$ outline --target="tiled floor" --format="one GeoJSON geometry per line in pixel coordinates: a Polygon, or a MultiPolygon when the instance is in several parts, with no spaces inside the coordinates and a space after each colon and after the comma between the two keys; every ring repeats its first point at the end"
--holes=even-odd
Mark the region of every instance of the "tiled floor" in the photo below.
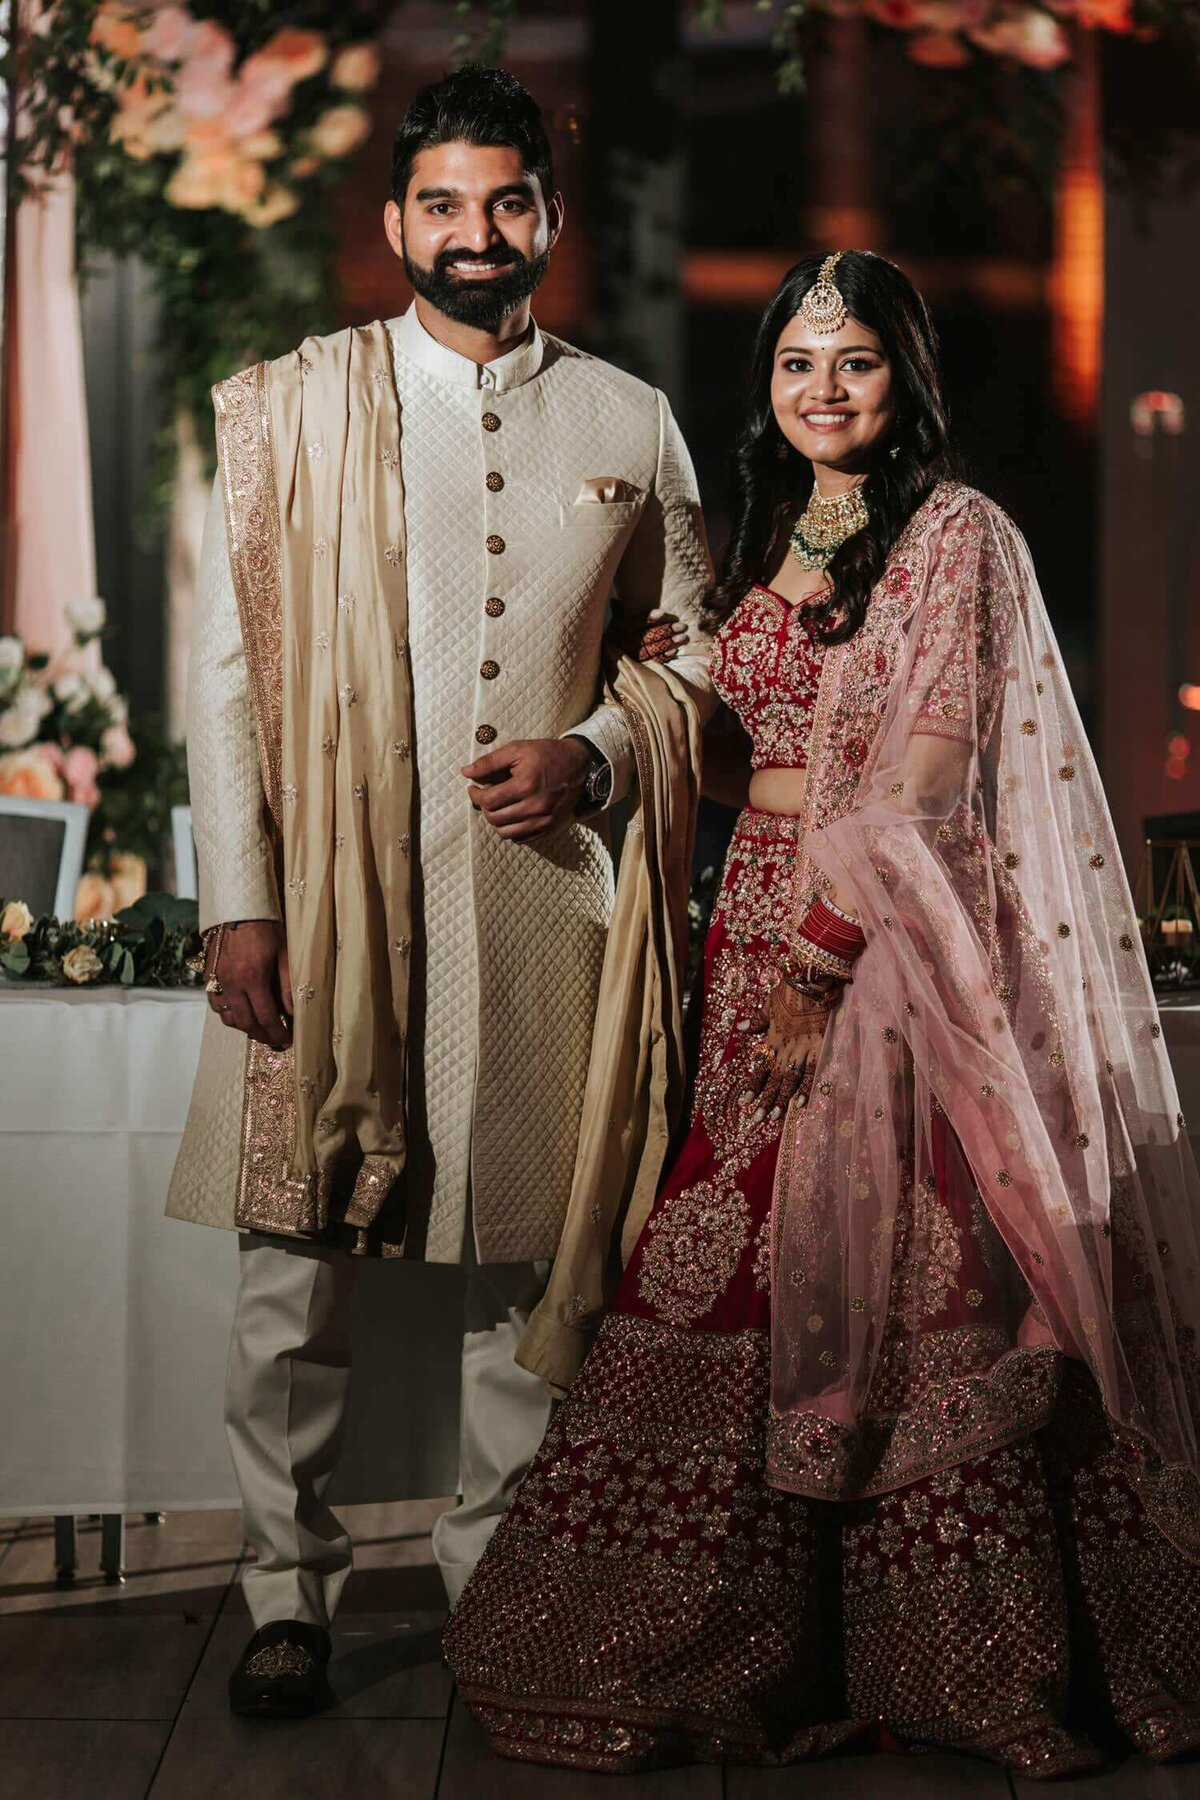
{"type": "MultiPolygon", "coordinates": [[[[1036,1785],[1013,1783],[989,1765],[953,1757],[850,1758],[783,1771],[695,1768],[621,1780],[525,1767],[493,1758],[469,1715],[456,1703],[438,1651],[443,1599],[427,1536],[441,1502],[405,1506],[345,1509],[359,1555],[337,1624],[331,1678],[338,1704],[315,1721],[278,1726],[233,1720],[226,1711],[224,1685],[230,1667],[250,1628],[235,1580],[241,1549],[237,1516],[229,1512],[174,1514],[161,1525],[129,1521],[125,1587],[110,1589],[97,1574],[98,1527],[80,1528],[80,1575],[72,1589],[55,1587],[51,1521],[0,1524],[0,1800],[543,1800],[924,1800],[1028,1800],[1036,1785]]],[[[1085,1788],[1099,1800],[1200,1800],[1200,1766],[1162,1772],[1135,1758],[1085,1788]]]]}

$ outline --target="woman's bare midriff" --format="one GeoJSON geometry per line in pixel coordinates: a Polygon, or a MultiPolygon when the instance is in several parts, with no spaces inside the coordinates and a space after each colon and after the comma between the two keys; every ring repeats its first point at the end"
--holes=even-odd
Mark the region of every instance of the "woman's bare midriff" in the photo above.
{"type": "Polygon", "coordinates": [[[799,817],[803,812],[806,792],[807,772],[803,769],[772,768],[756,771],[751,778],[748,795],[750,805],[761,811],[787,817],[799,817]]]}

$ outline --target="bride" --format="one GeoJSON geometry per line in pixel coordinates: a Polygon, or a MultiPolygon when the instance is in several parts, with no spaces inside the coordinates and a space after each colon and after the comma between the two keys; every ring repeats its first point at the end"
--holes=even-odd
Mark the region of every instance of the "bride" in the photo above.
{"type": "Polygon", "coordinates": [[[706,947],[703,1034],[690,1129],[652,1208],[597,1340],[449,1624],[445,1644],[462,1693],[502,1755],[614,1771],[688,1759],[787,1762],[842,1746],[940,1745],[983,1754],[1034,1779],[1093,1769],[1115,1734],[1161,1760],[1200,1747],[1200,1550],[1197,1184],[1112,826],[1022,537],[996,504],[956,481],[930,317],[908,279],[881,257],[852,251],[798,264],[770,303],[757,336],[731,543],[716,592],[715,681],[752,743],[751,777],[717,765],[705,779],[741,811],[706,947]]]}

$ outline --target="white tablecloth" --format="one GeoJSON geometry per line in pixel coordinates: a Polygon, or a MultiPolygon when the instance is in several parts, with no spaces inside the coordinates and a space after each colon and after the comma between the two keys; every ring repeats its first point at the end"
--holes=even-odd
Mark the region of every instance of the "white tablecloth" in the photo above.
{"type": "MultiPolygon", "coordinates": [[[[237,1276],[236,1235],[167,1220],[162,1212],[198,1055],[204,1000],[193,992],[0,990],[0,1516],[45,1512],[173,1510],[238,1504],[221,1421],[224,1371],[237,1276]]],[[[363,1266],[355,1322],[355,1358],[348,1434],[333,1492],[341,1500],[407,1498],[452,1493],[457,1479],[458,1370],[462,1314],[460,1270],[388,1261],[363,1266]]],[[[1200,998],[1164,1003],[1163,1024],[1189,1125],[1200,1133],[1200,998]]]]}
{"type": "MultiPolygon", "coordinates": [[[[0,1513],[173,1510],[238,1504],[221,1421],[224,1373],[237,1277],[237,1235],[167,1220],[162,1214],[198,1056],[205,1001],[195,991],[0,989],[0,1513]]],[[[334,1492],[343,1500],[406,1498],[453,1493],[457,1478],[458,1367],[462,1325],[460,1270],[390,1262],[364,1265],[357,1309],[350,1424],[334,1492]]]]}

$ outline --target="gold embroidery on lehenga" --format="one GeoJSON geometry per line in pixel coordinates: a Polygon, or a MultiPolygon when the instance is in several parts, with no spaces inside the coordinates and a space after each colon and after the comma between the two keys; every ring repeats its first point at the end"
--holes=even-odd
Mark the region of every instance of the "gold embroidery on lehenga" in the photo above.
{"type": "Polygon", "coordinates": [[[731,1176],[725,1179],[703,1180],[658,1204],[649,1221],[639,1276],[640,1295],[663,1318],[676,1325],[689,1325],[706,1314],[731,1280],[751,1236],[750,1204],[731,1176]]]}

